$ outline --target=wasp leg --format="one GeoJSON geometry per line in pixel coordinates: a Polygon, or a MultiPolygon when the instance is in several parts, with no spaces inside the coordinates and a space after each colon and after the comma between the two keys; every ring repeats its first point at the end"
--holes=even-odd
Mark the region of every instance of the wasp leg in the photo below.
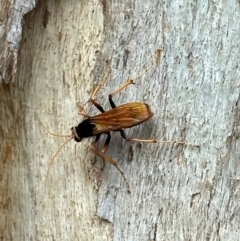
{"type": "Polygon", "coordinates": [[[78,110],[78,114],[88,118],[91,117],[87,114],[86,113],[84,109],[84,106],[81,105],[80,102],[77,102],[78,110]]]}
{"type": "Polygon", "coordinates": [[[121,135],[125,140],[129,142],[133,141],[138,142],[152,143],[156,143],[158,142],[156,138],[150,139],[145,139],[131,138],[127,137],[123,129],[120,130],[121,135]]]}
{"type": "Polygon", "coordinates": [[[162,50],[158,50],[157,49],[156,54],[150,65],[147,67],[140,73],[135,77],[127,80],[127,81],[116,90],[109,95],[109,101],[112,108],[114,108],[116,107],[112,100],[112,97],[128,86],[135,83],[134,82],[134,81],[139,78],[150,70],[154,65],[158,63],[159,59],[160,59],[162,50]]]}
{"type": "Polygon", "coordinates": [[[98,134],[95,139],[93,143],[92,141],[91,148],[97,149],[96,148],[96,144],[98,143],[100,136],[100,134],[98,134]]]}
{"type": "Polygon", "coordinates": [[[187,143],[182,141],[174,140],[168,140],[164,141],[164,140],[159,141],[155,138],[151,139],[145,139],[131,138],[127,137],[124,131],[124,130],[121,129],[120,131],[121,135],[126,141],[131,142],[131,141],[135,142],[152,143],[170,144],[179,144],[183,145],[199,147],[199,145],[191,143],[187,143]]]}
{"type": "Polygon", "coordinates": [[[111,72],[111,69],[109,64],[108,69],[108,71],[107,72],[103,78],[97,86],[95,90],[93,92],[88,102],[92,100],[91,99],[95,100],[95,97],[103,85],[104,85],[108,78],[111,72]]]}
{"type": "Polygon", "coordinates": [[[80,105],[79,101],[77,104],[79,108],[78,114],[88,118],[91,117],[85,113],[84,108],[85,105],[89,102],[91,102],[99,111],[103,113],[104,112],[105,112],[102,106],[96,101],[95,102],[95,97],[98,92],[103,85],[106,81],[108,76],[110,73],[109,71],[103,78],[101,82],[98,85],[87,102],[84,105],[84,106],[80,105]]]}
{"type": "MultiPolygon", "coordinates": [[[[85,109],[84,111],[84,106],[82,106],[79,102],[77,103],[78,109],[78,114],[88,118],[90,118],[90,115],[86,114],[85,109]]],[[[92,99],[90,100],[91,102],[99,111],[103,113],[104,112],[105,112],[103,108],[101,108],[103,107],[99,105],[95,100],[92,99]]]]}
{"type": "Polygon", "coordinates": [[[95,89],[89,99],[83,106],[78,102],[77,104],[79,109],[78,114],[88,118],[91,117],[85,112],[84,107],[88,102],[91,102],[101,113],[105,112],[101,105],[96,101],[95,102],[95,97],[101,88],[105,83],[107,81],[109,74],[110,76],[111,71],[110,64],[108,64],[108,70],[107,72],[95,89]]]}
{"type": "Polygon", "coordinates": [[[90,101],[100,112],[104,113],[105,111],[101,105],[93,99],[90,99],[90,101]]]}
{"type": "Polygon", "coordinates": [[[107,72],[103,78],[97,86],[93,92],[89,99],[85,104],[89,102],[91,102],[99,111],[103,113],[104,112],[105,112],[101,105],[96,101],[95,102],[95,98],[97,94],[103,85],[104,85],[108,78],[111,72],[111,69],[109,64],[108,69],[108,71],[107,72]]]}
{"type": "Polygon", "coordinates": [[[115,160],[113,160],[113,158],[106,154],[107,149],[110,142],[111,137],[110,133],[106,133],[108,136],[104,145],[102,149],[102,151],[100,154],[96,149],[96,145],[99,139],[100,135],[96,137],[96,140],[92,143],[91,148],[92,151],[97,155],[108,161],[117,168],[117,169],[121,174],[124,179],[125,182],[127,187],[128,192],[130,192],[130,186],[125,176],[123,171],[119,168],[115,160]]]}

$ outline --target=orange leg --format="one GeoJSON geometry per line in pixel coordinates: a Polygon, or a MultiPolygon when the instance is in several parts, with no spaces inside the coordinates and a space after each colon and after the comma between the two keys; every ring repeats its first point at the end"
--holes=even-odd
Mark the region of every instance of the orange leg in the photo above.
{"type": "MultiPolygon", "coordinates": [[[[160,59],[162,50],[158,50],[157,49],[156,54],[150,65],[147,67],[140,73],[135,77],[128,80],[116,90],[109,95],[109,100],[112,107],[113,108],[115,108],[116,107],[112,100],[112,97],[118,93],[129,85],[134,84],[134,80],[138,79],[139,78],[150,70],[154,65],[158,63],[159,59],[160,59]]],[[[105,112],[103,108],[99,105],[99,103],[95,101],[95,98],[99,91],[106,82],[111,72],[110,64],[108,62],[108,71],[100,82],[95,89],[89,99],[84,105],[84,106],[89,102],[91,102],[97,109],[103,113],[104,112],[105,112]]],[[[84,117],[88,117],[90,116],[86,114],[84,110],[84,107],[78,104],[79,108],[78,114],[81,115],[83,115],[84,117]]]]}
{"type": "Polygon", "coordinates": [[[143,71],[133,78],[129,79],[122,85],[116,90],[109,95],[109,98],[111,98],[122,90],[128,86],[135,83],[134,82],[134,81],[139,78],[150,70],[154,65],[158,63],[159,59],[160,59],[162,50],[158,50],[157,49],[156,54],[150,65],[143,70],[143,71]]]}
{"type": "Polygon", "coordinates": [[[108,136],[106,141],[102,149],[102,151],[101,153],[97,151],[96,146],[97,143],[99,139],[100,135],[97,136],[95,140],[92,144],[91,146],[91,150],[98,156],[102,157],[102,158],[107,160],[108,161],[117,168],[117,169],[121,174],[124,179],[124,180],[126,184],[127,190],[130,194],[130,186],[125,176],[123,171],[118,167],[117,163],[113,158],[106,154],[107,149],[111,138],[110,133],[107,133],[108,136]]]}
{"type": "Polygon", "coordinates": [[[95,98],[97,94],[103,85],[104,85],[108,78],[111,72],[110,66],[108,66],[108,70],[104,77],[103,78],[97,86],[93,92],[89,99],[83,106],[78,102],[77,104],[79,109],[78,114],[88,118],[91,117],[85,112],[84,107],[88,102],[91,102],[99,111],[103,113],[104,112],[105,112],[101,105],[95,100],[95,98]]]}
{"type": "Polygon", "coordinates": [[[77,102],[78,110],[78,114],[88,118],[91,117],[87,114],[86,113],[84,109],[84,106],[81,105],[80,102],[77,102]]]}
{"type": "Polygon", "coordinates": [[[108,64],[108,70],[104,77],[103,78],[97,86],[93,92],[89,99],[86,103],[87,103],[92,100],[95,100],[95,98],[97,94],[102,87],[106,82],[111,72],[110,64],[109,66],[108,64]]]}
{"type": "Polygon", "coordinates": [[[171,144],[178,144],[192,146],[198,147],[200,146],[192,143],[187,143],[182,141],[170,140],[162,141],[164,140],[159,141],[155,138],[151,139],[147,139],[131,138],[127,137],[124,131],[124,130],[121,129],[120,131],[121,135],[126,141],[131,142],[131,141],[135,142],[152,143],[171,144]]]}

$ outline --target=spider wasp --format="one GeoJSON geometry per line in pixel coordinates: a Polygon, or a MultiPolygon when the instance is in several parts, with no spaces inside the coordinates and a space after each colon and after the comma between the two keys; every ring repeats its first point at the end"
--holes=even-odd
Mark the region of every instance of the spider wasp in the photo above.
{"type": "Polygon", "coordinates": [[[197,145],[180,141],[159,141],[155,138],[151,139],[140,139],[127,137],[124,130],[140,124],[150,119],[153,115],[148,104],[140,102],[132,102],[117,106],[115,104],[112,98],[118,93],[132,84],[134,84],[134,81],[150,70],[155,64],[157,64],[161,56],[161,50],[157,50],[156,55],[149,66],[134,78],[129,79],[112,93],[108,95],[109,102],[112,109],[105,111],[101,105],[96,101],[95,97],[108,78],[111,72],[110,67],[106,74],[97,86],[89,99],[86,103],[91,102],[101,113],[95,116],[91,116],[85,113],[84,108],[78,102],[79,110],[78,114],[83,116],[86,118],[76,126],[71,128],[71,134],[67,135],[63,135],[50,132],[46,127],[42,126],[48,133],[55,136],[68,137],[68,138],[59,148],[52,158],[47,172],[47,177],[51,165],[60,151],[66,144],[68,142],[73,139],[77,142],[81,142],[84,138],[93,137],[95,136],[95,140],[91,143],[91,150],[97,155],[108,161],[118,169],[125,181],[129,193],[130,191],[130,186],[123,172],[119,167],[116,161],[110,156],[106,152],[111,139],[110,131],[119,132],[124,139],[129,142],[159,143],[167,143],[197,146],[197,145]],[[108,135],[101,152],[97,150],[96,146],[102,134],[108,135]]]}

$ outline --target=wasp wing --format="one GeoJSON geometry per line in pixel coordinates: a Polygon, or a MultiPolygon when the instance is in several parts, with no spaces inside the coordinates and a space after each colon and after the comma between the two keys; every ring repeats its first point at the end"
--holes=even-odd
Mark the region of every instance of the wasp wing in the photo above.
{"type": "Polygon", "coordinates": [[[139,124],[147,120],[153,116],[153,114],[147,104],[139,102],[132,102],[130,103],[124,104],[115,108],[109,110],[105,112],[95,116],[89,118],[89,122],[95,125],[95,127],[93,131],[93,134],[97,134],[104,133],[111,131],[115,131],[126,128],[130,128],[131,127],[139,124]]]}

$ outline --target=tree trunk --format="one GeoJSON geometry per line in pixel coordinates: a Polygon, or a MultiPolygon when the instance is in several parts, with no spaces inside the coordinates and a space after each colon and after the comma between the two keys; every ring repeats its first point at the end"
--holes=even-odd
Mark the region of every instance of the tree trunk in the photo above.
{"type": "MultiPolygon", "coordinates": [[[[239,99],[240,83],[239,78],[240,52],[239,2],[193,2],[135,1],[60,1],[40,1],[36,8],[25,16],[21,46],[18,56],[17,74],[14,82],[1,87],[1,153],[0,184],[1,202],[0,231],[2,240],[127,240],[131,241],[170,240],[239,240],[240,157],[239,138],[240,108],[239,99]],[[90,152],[91,139],[84,140],[80,143],[70,142],[59,153],[50,168],[46,179],[49,162],[65,138],[51,136],[41,127],[41,123],[53,132],[71,135],[70,127],[78,125],[83,118],[77,114],[77,102],[85,103],[107,70],[106,62],[109,61],[112,69],[110,78],[99,92],[96,98],[106,111],[110,108],[107,96],[128,79],[137,76],[152,60],[157,49],[162,49],[162,57],[158,64],[129,87],[113,97],[116,105],[134,101],[148,102],[154,115],[149,121],[126,131],[127,136],[146,139],[156,137],[160,140],[177,140],[200,145],[198,147],[176,144],[147,144],[127,143],[117,132],[113,134],[107,153],[116,161],[130,183],[131,193],[127,193],[125,183],[117,168],[90,152]]],[[[86,112],[92,115],[99,113],[91,104],[86,104],[86,112]]],[[[107,138],[103,134],[100,140],[99,151],[107,138]]]]}
{"type": "Polygon", "coordinates": [[[18,52],[22,35],[22,25],[23,16],[34,8],[36,4],[34,0],[26,0],[10,1],[0,0],[0,12],[1,22],[0,37],[1,35],[0,43],[1,41],[0,50],[0,86],[3,82],[6,83],[13,82],[16,76],[17,66],[18,52]]]}

